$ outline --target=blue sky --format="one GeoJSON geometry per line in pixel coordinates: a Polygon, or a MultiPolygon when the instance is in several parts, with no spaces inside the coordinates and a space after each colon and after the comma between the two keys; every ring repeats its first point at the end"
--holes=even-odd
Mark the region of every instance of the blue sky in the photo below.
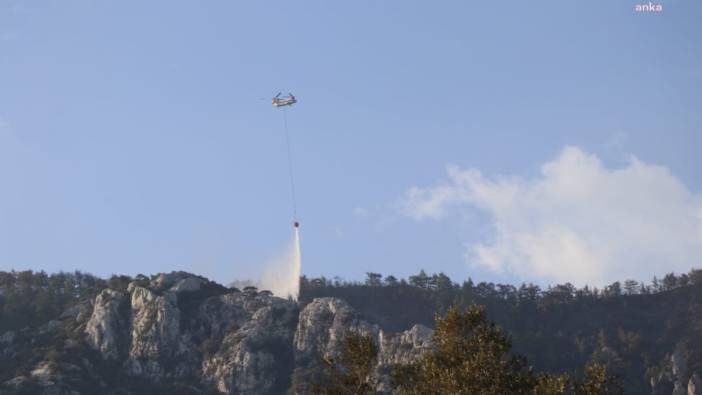
{"type": "MultiPolygon", "coordinates": [[[[547,271],[531,276],[528,266],[473,264],[468,250],[475,245],[504,246],[496,256],[523,256],[514,243],[499,244],[517,233],[537,237],[551,225],[572,230],[576,241],[599,244],[583,232],[609,222],[564,222],[521,201],[519,215],[551,219],[527,228],[512,226],[500,234],[504,213],[462,189],[451,210],[434,216],[408,214],[407,195],[413,186],[432,196],[432,187],[453,185],[446,166],[479,171],[485,178],[469,187],[483,186],[486,180],[511,179],[526,194],[530,185],[551,185],[541,166],[588,168],[602,175],[592,188],[606,188],[615,169],[633,169],[630,154],[645,165],[637,182],[616,181],[615,195],[633,199],[660,185],[681,185],[680,199],[608,206],[642,208],[623,219],[641,218],[662,205],[680,208],[652,225],[666,224],[683,234],[696,234],[702,170],[702,3],[690,0],[666,0],[662,13],[635,13],[633,1],[423,1],[117,2],[0,0],[0,269],[83,270],[100,274],[190,270],[224,281],[258,276],[264,263],[281,252],[290,238],[291,208],[282,114],[271,108],[268,98],[280,90],[294,92],[301,101],[288,112],[301,228],[304,274],[360,279],[367,270],[406,276],[421,269],[445,272],[455,279],[556,281],[564,277],[547,271]]],[[[671,251],[685,250],[673,269],[701,265],[692,258],[702,246],[702,226],[699,238],[668,240],[657,234],[612,241],[605,255],[629,260],[624,271],[603,271],[591,281],[631,275],[639,261],[661,258],[653,253],[632,257],[611,252],[642,244],[668,243],[671,251]]],[[[670,264],[648,264],[640,279],[669,270],[670,264]]],[[[587,203],[569,207],[588,217],[587,203]]]]}

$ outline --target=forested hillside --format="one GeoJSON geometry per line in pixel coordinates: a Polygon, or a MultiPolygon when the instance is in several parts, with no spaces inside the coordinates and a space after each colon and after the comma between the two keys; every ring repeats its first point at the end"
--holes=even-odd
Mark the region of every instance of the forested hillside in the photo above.
{"type": "Polygon", "coordinates": [[[429,275],[423,271],[407,280],[369,272],[364,283],[321,278],[301,278],[301,301],[303,305],[314,298],[326,296],[344,299],[373,322],[390,331],[404,330],[416,323],[432,326],[435,313],[445,311],[452,305],[463,307],[473,304],[486,305],[489,318],[505,328],[512,335],[514,351],[525,355],[537,370],[582,374],[582,368],[589,362],[602,362],[614,373],[623,379],[627,393],[650,393],[652,386],[660,393],[671,394],[676,382],[686,387],[691,374],[702,371],[702,270],[694,270],[685,274],[667,274],[662,279],[654,278],[651,283],[644,284],[631,280],[614,283],[601,289],[589,287],[577,288],[567,283],[542,289],[534,284],[514,285],[467,281],[456,283],[442,273],[429,275]]]}
{"type": "Polygon", "coordinates": [[[319,363],[320,352],[333,354],[338,347],[327,334],[333,331],[340,337],[350,329],[373,333],[380,347],[378,372],[388,372],[391,366],[382,361],[411,361],[425,345],[428,334],[414,324],[433,327],[436,313],[444,314],[452,306],[462,309],[474,304],[486,306],[487,318],[504,328],[511,337],[513,353],[525,355],[536,372],[567,373],[583,378],[583,368],[597,361],[622,380],[627,393],[673,394],[688,389],[688,383],[697,383],[702,369],[702,270],[679,275],[669,274],[646,285],[627,280],[599,289],[561,284],[544,289],[528,284],[516,286],[467,280],[458,284],[442,273],[429,275],[422,272],[406,280],[368,272],[365,283],[302,277],[300,301],[297,305],[251,287],[242,290],[224,287],[201,277],[181,272],[148,276],[99,278],[85,273],[0,272],[0,384],[33,392],[31,385],[59,384],[71,390],[116,385],[125,393],[192,392],[191,387],[214,393],[235,393],[249,384],[264,386],[274,377],[279,386],[304,382],[304,374],[319,363]],[[261,359],[255,364],[241,362],[244,355],[261,359]],[[253,376],[235,374],[242,369],[253,376]],[[151,355],[152,347],[161,351],[151,355]],[[281,355],[272,359],[265,354],[281,355]]]}

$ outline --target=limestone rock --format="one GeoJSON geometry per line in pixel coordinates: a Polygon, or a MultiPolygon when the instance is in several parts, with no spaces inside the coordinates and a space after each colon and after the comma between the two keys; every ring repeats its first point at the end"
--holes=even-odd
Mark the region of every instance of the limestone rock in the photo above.
{"type": "Polygon", "coordinates": [[[301,311],[297,303],[262,292],[241,292],[217,285],[201,277],[182,272],[174,272],[151,277],[137,276],[124,291],[105,288],[92,300],[86,300],[62,312],[58,319],[45,322],[39,327],[0,334],[0,358],[14,358],[22,346],[51,351],[52,355],[45,360],[38,354],[31,363],[29,370],[9,376],[0,385],[0,394],[5,390],[43,394],[103,393],[107,395],[122,395],[132,390],[129,386],[187,393],[256,394],[279,394],[288,392],[294,372],[298,369],[310,371],[319,367],[320,357],[336,359],[341,351],[342,341],[350,331],[372,336],[379,350],[373,373],[380,392],[389,392],[389,374],[395,365],[411,363],[431,348],[431,329],[418,325],[402,333],[389,334],[367,321],[345,301],[334,298],[318,298],[309,303],[301,311]],[[93,358],[94,352],[87,348],[97,351],[102,358],[93,358]]]}
{"type": "Polygon", "coordinates": [[[247,297],[235,294],[224,297],[225,306],[235,301],[242,301],[245,307],[241,309],[225,309],[225,319],[216,326],[215,332],[223,329],[227,332],[217,352],[202,362],[203,380],[213,384],[221,394],[271,394],[284,393],[287,388],[289,376],[280,372],[292,372],[293,364],[292,342],[297,322],[297,306],[285,300],[268,296],[247,297]],[[240,328],[236,323],[248,314],[251,314],[240,328]]]}
{"type": "Polygon", "coordinates": [[[384,393],[390,393],[392,388],[390,380],[391,374],[395,366],[402,365],[407,365],[413,363],[423,354],[432,348],[431,339],[434,331],[422,325],[414,325],[411,329],[394,335],[388,335],[381,331],[378,340],[379,347],[378,356],[378,362],[375,373],[375,377],[378,385],[377,391],[384,393]]]}
{"type": "Polygon", "coordinates": [[[690,378],[687,387],[687,395],[702,395],[702,378],[699,373],[694,373],[690,378]]]}
{"type": "Polygon", "coordinates": [[[15,390],[19,390],[23,388],[27,383],[30,380],[26,377],[22,376],[17,376],[10,380],[4,382],[4,385],[8,388],[15,390]]]}
{"type": "Polygon", "coordinates": [[[205,280],[200,278],[194,277],[188,277],[179,280],[172,286],[170,287],[170,291],[174,293],[187,292],[194,292],[200,290],[202,285],[206,282],[205,280]]]}
{"type": "MultiPolygon", "coordinates": [[[[30,376],[38,386],[38,393],[42,395],[78,395],[78,392],[67,387],[71,387],[65,382],[66,376],[53,364],[47,361],[44,361],[40,363],[31,371],[30,376]]],[[[61,364],[61,370],[63,370],[70,374],[80,370],[78,367],[69,363],[61,364]]],[[[21,381],[20,388],[26,383],[22,382],[21,381]]]]}
{"type": "Polygon", "coordinates": [[[149,283],[148,288],[158,292],[169,290],[176,293],[186,291],[198,291],[202,285],[208,282],[205,278],[181,271],[175,271],[170,273],[162,273],[155,276],[149,283]]]}
{"type": "Polygon", "coordinates": [[[47,386],[53,384],[52,378],[55,376],[55,373],[48,362],[44,361],[34,368],[30,373],[31,377],[37,380],[39,384],[43,386],[47,386]]]}
{"type": "Polygon", "coordinates": [[[431,337],[434,331],[422,325],[414,325],[411,329],[395,335],[386,335],[381,330],[379,340],[379,364],[385,365],[409,364],[415,362],[418,357],[431,349],[431,337]]]}
{"type": "MultiPolygon", "coordinates": [[[[121,355],[121,338],[126,327],[125,318],[120,315],[120,308],[126,301],[126,296],[124,293],[110,289],[105,289],[96,297],[93,310],[91,316],[86,325],[85,330],[87,343],[95,349],[101,352],[104,359],[118,359],[121,355]]],[[[75,314],[77,319],[79,314],[75,314]]]]}
{"type": "Polygon", "coordinates": [[[377,339],[379,327],[370,325],[346,302],[340,299],[332,298],[316,298],[301,311],[294,341],[296,352],[310,356],[321,356],[332,359],[336,358],[340,351],[341,343],[348,332],[352,331],[360,333],[371,334],[377,339]]]}
{"type": "MultiPolygon", "coordinates": [[[[301,311],[295,338],[296,359],[298,367],[310,369],[318,369],[317,361],[321,357],[332,360],[337,358],[340,353],[343,339],[350,332],[360,333],[372,336],[378,347],[377,361],[373,371],[378,386],[376,390],[383,393],[390,392],[390,374],[395,365],[412,363],[420,356],[431,348],[431,338],[433,331],[421,325],[416,325],[409,330],[394,335],[385,333],[376,326],[368,323],[345,301],[333,298],[319,298],[314,300],[301,311]]],[[[293,390],[304,392],[309,389],[304,385],[293,390]]]]}
{"type": "Polygon", "coordinates": [[[167,375],[183,375],[187,369],[182,358],[173,371],[167,372],[164,365],[166,361],[180,355],[187,354],[192,347],[186,340],[181,339],[179,331],[180,317],[176,295],[170,292],[159,294],[151,290],[131,283],[128,290],[131,296],[131,342],[125,368],[130,375],[146,377],[157,380],[161,379],[167,375]]]}
{"type": "Polygon", "coordinates": [[[76,322],[80,324],[84,323],[91,318],[91,316],[93,309],[93,301],[89,300],[78,304],[64,311],[58,318],[62,320],[70,318],[75,320],[76,322]]]}

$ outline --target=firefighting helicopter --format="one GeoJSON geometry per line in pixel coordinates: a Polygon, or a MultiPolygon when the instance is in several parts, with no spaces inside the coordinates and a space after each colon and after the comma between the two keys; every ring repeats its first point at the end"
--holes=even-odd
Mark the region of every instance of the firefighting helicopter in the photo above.
{"type": "Polygon", "coordinates": [[[279,92],[272,100],[272,104],[273,106],[278,108],[286,106],[291,106],[296,103],[297,103],[297,99],[295,97],[292,93],[288,93],[288,96],[285,96],[281,97],[281,92],[279,92]]]}

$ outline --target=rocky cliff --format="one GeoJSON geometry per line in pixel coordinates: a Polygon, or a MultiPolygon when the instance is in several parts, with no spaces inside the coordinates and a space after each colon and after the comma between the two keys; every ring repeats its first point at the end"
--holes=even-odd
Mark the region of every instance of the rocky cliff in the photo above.
{"type": "Polygon", "coordinates": [[[394,365],[411,363],[428,348],[432,330],[418,324],[409,330],[396,334],[386,334],[378,326],[369,324],[350,306],[343,300],[332,298],[318,298],[309,303],[300,313],[294,340],[296,363],[295,381],[293,387],[294,392],[303,393],[308,391],[309,374],[304,374],[305,370],[315,372],[320,370],[320,359],[336,360],[340,353],[342,340],[348,332],[355,332],[372,336],[378,346],[378,355],[374,375],[380,392],[390,391],[389,375],[394,365]]]}
{"type": "Polygon", "coordinates": [[[84,394],[107,394],[174,393],[193,394],[273,394],[307,392],[305,374],[318,368],[321,358],[334,358],[339,354],[341,341],[347,332],[354,331],[372,335],[380,348],[375,372],[379,392],[387,391],[389,373],[393,365],[409,363],[429,347],[430,330],[418,325],[405,332],[390,335],[369,323],[346,302],[333,298],[317,298],[302,308],[292,301],[274,297],[270,293],[229,289],[187,273],[179,272],[146,278],[138,278],[123,289],[104,289],[93,299],[78,304],[40,328],[0,334],[0,357],[14,359],[33,358],[31,371],[18,373],[16,377],[2,384],[0,393],[84,394]]]}
{"type": "Polygon", "coordinates": [[[694,373],[689,371],[686,361],[680,350],[675,350],[667,359],[660,371],[654,373],[650,379],[651,391],[652,395],[702,395],[702,379],[699,373],[694,373]]]}

